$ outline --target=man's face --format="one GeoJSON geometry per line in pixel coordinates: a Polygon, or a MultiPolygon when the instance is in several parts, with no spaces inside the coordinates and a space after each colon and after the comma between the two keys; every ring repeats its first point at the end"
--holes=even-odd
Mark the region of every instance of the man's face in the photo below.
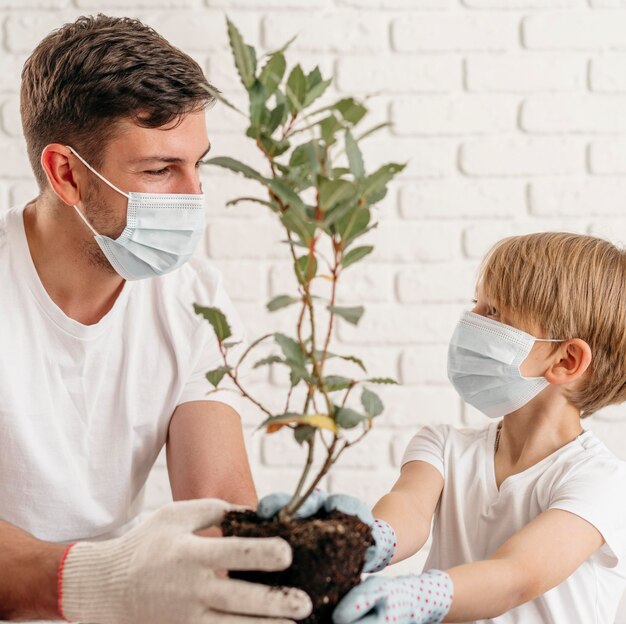
{"type": "MultiPolygon", "coordinates": [[[[107,145],[104,163],[98,172],[125,193],[132,192],[174,194],[197,194],[201,192],[199,166],[209,147],[204,110],[186,115],[177,126],[178,120],[159,128],[143,128],[128,120],[121,121],[115,138],[107,145]]],[[[84,191],[81,203],[86,217],[97,232],[115,239],[120,235],[126,226],[127,198],[114,190],[93,174],[89,172],[90,185],[84,191]]],[[[85,251],[94,263],[108,269],[112,268],[94,240],[90,237],[85,251]]]]}

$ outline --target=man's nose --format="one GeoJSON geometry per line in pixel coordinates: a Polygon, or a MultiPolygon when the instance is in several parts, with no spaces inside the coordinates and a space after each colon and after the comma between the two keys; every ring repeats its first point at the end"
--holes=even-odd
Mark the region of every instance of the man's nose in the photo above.
{"type": "Polygon", "coordinates": [[[176,189],[172,192],[179,194],[199,194],[203,192],[202,185],[198,171],[195,168],[192,173],[185,173],[176,189]]]}

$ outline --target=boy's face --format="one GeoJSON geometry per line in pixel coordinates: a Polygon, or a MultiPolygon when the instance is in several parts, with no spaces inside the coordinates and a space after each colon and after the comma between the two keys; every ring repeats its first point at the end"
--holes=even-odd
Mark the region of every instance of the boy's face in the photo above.
{"type": "MultiPolygon", "coordinates": [[[[121,121],[119,131],[106,147],[105,159],[99,173],[125,193],[134,192],[176,194],[197,194],[202,192],[198,165],[210,148],[207,133],[204,110],[186,115],[177,126],[177,121],[159,128],[143,128],[128,120],[121,121]]],[[[112,189],[89,171],[89,186],[82,200],[88,220],[99,233],[117,238],[126,226],[127,198],[112,189]]]]}
{"type": "MultiPolygon", "coordinates": [[[[537,338],[560,338],[555,336],[544,336],[540,328],[536,326],[529,328],[519,326],[509,315],[506,311],[501,309],[496,303],[489,300],[484,291],[482,284],[478,283],[472,312],[496,321],[516,328],[526,332],[537,338]]],[[[535,342],[530,352],[520,366],[520,373],[526,377],[542,377],[553,360],[554,343],[535,342]]]]}

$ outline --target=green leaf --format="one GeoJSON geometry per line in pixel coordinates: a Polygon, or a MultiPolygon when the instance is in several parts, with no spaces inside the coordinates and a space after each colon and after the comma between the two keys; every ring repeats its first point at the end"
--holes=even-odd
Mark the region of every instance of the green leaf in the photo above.
{"type": "Polygon", "coordinates": [[[292,70],[288,78],[286,88],[286,93],[290,111],[293,115],[302,109],[306,91],[306,78],[300,65],[298,64],[292,70]]]}
{"type": "Polygon", "coordinates": [[[301,363],[304,363],[305,359],[305,355],[299,343],[286,335],[279,333],[275,333],[274,336],[276,342],[280,347],[284,355],[288,360],[301,363]]]}
{"type": "Polygon", "coordinates": [[[302,214],[304,214],[305,208],[305,204],[299,196],[287,183],[280,179],[271,179],[265,181],[270,188],[281,200],[285,207],[294,208],[302,214]]]}
{"type": "Polygon", "coordinates": [[[287,111],[287,105],[284,103],[279,103],[275,108],[271,110],[269,118],[267,125],[267,129],[270,134],[274,132],[279,125],[284,122],[287,111]]]}
{"type": "Polygon", "coordinates": [[[260,145],[270,158],[274,158],[280,155],[289,149],[290,145],[289,141],[279,141],[275,140],[265,132],[261,132],[257,139],[260,145]]]}
{"type": "Polygon", "coordinates": [[[324,384],[328,392],[333,392],[337,391],[344,390],[352,386],[356,382],[353,380],[345,377],[334,375],[331,375],[324,377],[324,384]]]}
{"type": "Polygon", "coordinates": [[[230,342],[225,342],[221,345],[227,350],[232,348],[238,345],[243,343],[243,341],[228,341],[230,342]]]}
{"type": "Polygon", "coordinates": [[[343,243],[344,249],[355,239],[359,236],[365,233],[371,217],[369,209],[365,208],[357,208],[347,214],[338,221],[336,228],[341,237],[343,243]]]}
{"type": "Polygon", "coordinates": [[[360,141],[365,138],[373,134],[386,127],[392,126],[392,122],[384,122],[373,127],[361,134],[355,140],[360,141]]]}
{"type": "Polygon", "coordinates": [[[312,224],[308,223],[299,211],[292,207],[291,207],[280,216],[283,223],[290,231],[294,233],[302,240],[304,244],[308,246],[309,241],[313,238],[315,228],[312,224]]]}
{"type": "Polygon", "coordinates": [[[221,102],[225,105],[238,113],[243,116],[247,118],[247,115],[223,96],[220,91],[215,88],[211,85],[203,83],[200,83],[200,86],[206,90],[209,94],[217,100],[221,102]]]}
{"type": "Polygon", "coordinates": [[[314,85],[307,88],[306,94],[304,98],[303,107],[307,107],[324,94],[328,87],[332,83],[332,79],[327,79],[329,80],[322,81],[314,85]]]}
{"type": "Polygon", "coordinates": [[[383,412],[384,407],[382,402],[378,395],[364,387],[361,397],[361,402],[366,412],[371,419],[379,415],[383,412]]]}
{"type": "Polygon", "coordinates": [[[313,279],[317,273],[318,264],[317,259],[313,255],[313,261],[311,265],[311,255],[305,255],[297,259],[296,262],[298,269],[293,268],[299,282],[304,285],[313,279]]]}
{"type": "Polygon", "coordinates": [[[297,34],[290,39],[279,49],[273,52],[269,53],[269,55],[282,54],[284,53],[297,37],[297,34]]]}
{"type": "Polygon", "coordinates": [[[361,246],[363,247],[358,247],[351,250],[345,254],[341,262],[344,269],[352,264],[357,262],[372,252],[374,248],[373,246],[361,246]]]}
{"type": "Polygon", "coordinates": [[[357,143],[349,130],[346,130],[345,137],[346,152],[350,166],[350,170],[356,179],[362,179],[365,175],[365,169],[362,154],[357,143]]]}
{"type": "Polygon", "coordinates": [[[352,362],[356,364],[365,372],[367,372],[367,370],[362,360],[354,356],[337,356],[344,360],[352,362]]]}
{"type": "Polygon", "coordinates": [[[277,364],[275,363],[280,363],[285,364],[284,360],[278,356],[274,355],[262,359],[258,361],[253,365],[253,369],[259,368],[263,366],[277,364]]]}
{"type": "Polygon", "coordinates": [[[265,88],[265,93],[268,98],[274,93],[284,77],[286,66],[285,56],[280,52],[278,52],[271,55],[268,61],[263,68],[258,78],[265,88]]]}
{"type": "Polygon", "coordinates": [[[333,145],[336,141],[335,135],[343,126],[335,116],[331,114],[327,117],[319,122],[321,137],[324,142],[328,145],[333,145]]]}
{"type": "Polygon", "coordinates": [[[265,206],[269,207],[272,211],[276,212],[277,206],[268,201],[253,197],[241,197],[228,201],[226,204],[227,207],[233,206],[243,201],[250,202],[258,203],[265,206]]]}
{"type": "Polygon", "coordinates": [[[253,350],[262,342],[267,339],[274,336],[272,332],[271,334],[267,334],[262,336],[249,345],[245,351],[241,356],[237,364],[238,368],[244,360],[249,354],[253,350]]]}
{"type": "Polygon", "coordinates": [[[364,312],[363,306],[352,307],[348,307],[328,306],[328,310],[333,313],[339,316],[348,322],[357,326],[364,312]]]}
{"type": "Polygon", "coordinates": [[[344,407],[337,407],[335,414],[335,420],[338,426],[344,429],[350,429],[355,427],[364,421],[369,419],[368,416],[362,414],[352,409],[344,407]]]}
{"type": "Polygon", "coordinates": [[[338,204],[352,199],[356,194],[356,188],[354,184],[347,180],[334,180],[322,179],[319,188],[319,204],[321,209],[325,211],[329,210],[338,204]]]}
{"type": "Polygon", "coordinates": [[[206,378],[216,389],[223,378],[232,368],[229,366],[222,366],[206,373],[206,378]]]}
{"type": "Polygon", "coordinates": [[[384,377],[385,378],[378,377],[380,378],[374,378],[366,379],[365,381],[369,383],[379,384],[394,385],[400,385],[397,381],[392,378],[384,377]]]}
{"type": "Polygon", "coordinates": [[[228,35],[235,62],[236,67],[242,82],[246,89],[250,89],[254,83],[255,75],[255,56],[253,48],[245,44],[239,31],[233,23],[227,18],[228,35]]]}
{"type": "Polygon", "coordinates": [[[213,307],[204,307],[194,303],[194,311],[198,314],[202,315],[211,325],[220,344],[232,335],[231,329],[224,314],[217,308],[213,307]]]}
{"type": "Polygon", "coordinates": [[[334,108],[342,114],[343,119],[353,125],[355,125],[364,117],[367,112],[367,109],[352,98],[345,98],[335,103],[334,108]]]}
{"type": "Polygon", "coordinates": [[[268,184],[268,180],[259,173],[247,165],[237,160],[230,157],[215,157],[205,161],[205,164],[217,166],[228,169],[234,172],[243,174],[247,178],[258,181],[264,184],[268,184]]]}
{"type": "Polygon", "coordinates": [[[280,295],[270,300],[266,305],[267,309],[271,312],[281,309],[301,301],[299,298],[292,297],[287,295],[280,295]]]}
{"type": "Polygon", "coordinates": [[[391,180],[394,177],[404,169],[405,165],[394,163],[389,163],[382,166],[372,174],[368,176],[363,180],[360,192],[361,197],[364,199],[368,199],[371,195],[384,189],[391,180]]]}
{"type": "Polygon", "coordinates": [[[269,119],[269,112],[265,104],[266,101],[265,90],[262,84],[259,80],[254,80],[249,92],[250,123],[252,128],[259,129],[263,123],[269,119]]]}
{"type": "Polygon", "coordinates": [[[294,433],[294,437],[297,443],[301,445],[306,441],[311,440],[315,434],[316,428],[312,427],[308,425],[300,425],[295,428],[294,433]]]}

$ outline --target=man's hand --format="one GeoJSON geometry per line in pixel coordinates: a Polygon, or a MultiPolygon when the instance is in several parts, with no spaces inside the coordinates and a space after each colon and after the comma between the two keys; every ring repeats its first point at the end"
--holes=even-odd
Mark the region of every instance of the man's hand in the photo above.
{"type": "Polygon", "coordinates": [[[69,621],[94,622],[100,624],[134,624],[141,622],[156,624],[281,624],[306,617],[311,612],[311,602],[307,594],[297,589],[280,591],[261,585],[217,576],[219,570],[255,570],[272,571],[285,569],[291,564],[292,554],[289,545],[280,538],[210,538],[193,535],[195,531],[219,524],[226,510],[242,509],[213,498],[170,503],[158,511],[147,520],[122,537],[102,542],[79,542],[69,547],[59,572],[59,614],[69,621]]]}
{"type": "Polygon", "coordinates": [[[450,609],[453,591],[452,582],[448,574],[437,570],[431,570],[422,574],[396,577],[369,577],[362,583],[351,590],[340,602],[333,613],[333,623],[338,624],[386,624],[391,621],[400,624],[433,624],[441,622],[450,609]]]}
{"type": "MultiPolygon", "coordinates": [[[[323,508],[327,512],[335,510],[357,517],[370,527],[374,544],[367,549],[365,557],[363,572],[377,572],[385,568],[391,560],[396,549],[396,538],[392,527],[383,520],[375,520],[369,508],[365,503],[354,497],[340,494],[329,495],[321,489],[316,489],[296,512],[295,517],[302,518],[310,517],[323,508]]],[[[257,509],[257,515],[262,518],[268,519],[276,515],[290,500],[291,496],[285,493],[275,493],[262,498],[257,509]]]]}

